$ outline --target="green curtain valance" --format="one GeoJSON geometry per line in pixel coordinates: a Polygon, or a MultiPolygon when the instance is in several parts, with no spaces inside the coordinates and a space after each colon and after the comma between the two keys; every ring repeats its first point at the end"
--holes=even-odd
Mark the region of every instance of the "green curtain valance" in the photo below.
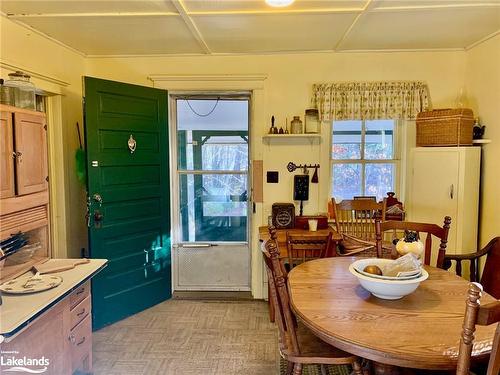
{"type": "Polygon", "coordinates": [[[335,83],[313,84],[312,106],[318,109],[322,121],[343,120],[352,120],[401,119],[410,120],[415,119],[418,113],[430,109],[430,99],[427,84],[419,81],[406,82],[396,81],[386,82],[357,82],[335,83]]]}

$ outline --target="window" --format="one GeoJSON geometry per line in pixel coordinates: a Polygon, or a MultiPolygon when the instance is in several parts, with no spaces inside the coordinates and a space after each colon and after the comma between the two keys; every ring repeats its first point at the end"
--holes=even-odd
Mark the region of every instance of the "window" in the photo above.
{"type": "Polygon", "coordinates": [[[334,121],[333,126],[331,163],[332,173],[332,184],[331,191],[336,200],[351,199],[356,196],[374,196],[379,200],[383,199],[388,191],[394,191],[396,187],[396,179],[399,162],[397,155],[397,123],[393,120],[350,120],[348,121],[334,121]]]}

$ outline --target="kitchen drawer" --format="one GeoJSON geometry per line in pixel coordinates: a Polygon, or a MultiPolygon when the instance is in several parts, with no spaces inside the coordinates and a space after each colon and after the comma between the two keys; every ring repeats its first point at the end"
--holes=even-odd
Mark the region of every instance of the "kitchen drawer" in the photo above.
{"type": "Polygon", "coordinates": [[[71,330],[69,337],[71,352],[72,365],[73,371],[79,367],[84,359],[89,356],[92,349],[91,315],[90,314],[80,322],[75,328],[71,330]]]}
{"type": "Polygon", "coordinates": [[[73,309],[82,301],[88,296],[90,295],[90,281],[87,281],[72,292],[69,297],[70,299],[70,308],[73,309]]]}
{"type": "Polygon", "coordinates": [[[88,296],[70,311],[70,313],[71,329],[73,329],[79,323],[90,313],[91,309],[91,298],[89,294],[88,296]]]}

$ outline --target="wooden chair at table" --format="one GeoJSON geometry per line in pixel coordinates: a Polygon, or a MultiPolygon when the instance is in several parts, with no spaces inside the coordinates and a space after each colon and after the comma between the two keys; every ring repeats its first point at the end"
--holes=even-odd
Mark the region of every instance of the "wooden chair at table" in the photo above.
{"type": "Polygon", "coordinates": [[[469,371],[471,363],[471,354],[473,349],[474,333],[477,325],[486,326],[497,323],[497,327],[494,335],[492,349],[489,361],[486,375],[496,375],[500,374],[500,323],[500,301],[493,302],[482,306],[480,304],[480,297],[483,289],[479,283],[470,283],[468,294],[466,301],[466,309],[460,343],[457,370],[456,375],[469,375],[469,371]]]}
{"type": "MultiPolygon", "coordinates": [[[[400,221],[388,221],[382,222],[378,219],[375,220],[377,257],[382,258],[388,258],[386,250],[387,249],[386,242],[384,242],[384,233],[390,231],[394,234],[397,233],[401,233],[405,230],[417,232],[420,240],[422,240],[422,234],[426,233],[424,244],[424,264],[429,265],[431,260],[432,246],[432,236],[437,237],[440,241],[437,263],[437,268],[444,268],[444,263],[448,234],[451,222],[451,218],[447,215],[444,219],[443,228],[435,224],[400,221]]],[[[395,248],[392,255],[394,256],[395,248]]]]}
{"type": "Polygon", "coordinates": [[[326,257],[333,246],[332,236],[331,232],[326,235],[308,234],[293,234],[289,232],[286,232],[287,258],[289,267],[291,269],[297,265],[309,260],[326,257]]]}
{"type": "Polygon", "coordinates": [[[287,374],[301,375],[303,365],[352,365],[355,375],[363,375],[358,358],[328,344],[317,337],[299,321],[296,318],[291,309],[289,294],[286,282],[287,275],[284,271],[278,248],[275,241],[267,241],[264,248],[262,249],[270,288],[270,294],[269,298],[272,299],[276,310],[275,316],[279,332],[279,346],[280,354],[287,363],[287,374]]]}
{"type": "Polygon", "coordinates": [[[333,225],[336,230],[343,238],[339,243],[340,256],[360,255],[375,256],[375,219],[378,217],[385,222],[386,198],[381,203],[371,199],[362,199],[344,200],[338,203],[335,200],[335,198],[331,198],[330,220],[333,220],[333,225]]]}
{"type": "Polygon", "coordinates": [[[456,261],[456,267],[455,271],[458,276],[462,276],[462,261],[470,261],[470,282],[479,282],[487,293],[500,300],[500,237],[495,237],[482,249],[472,254],[450,255],[445,255],[445,268],[447,269],[451,267],[452,261],[456,261]],[[480,279],[479,263],[479,259],[484,256],[486,256],[486,260],[481,278],[480,279]]]}

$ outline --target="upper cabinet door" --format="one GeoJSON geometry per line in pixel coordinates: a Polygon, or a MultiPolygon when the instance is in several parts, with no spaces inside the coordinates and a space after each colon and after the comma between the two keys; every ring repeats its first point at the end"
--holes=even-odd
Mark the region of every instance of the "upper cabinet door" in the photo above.
{"type": "Polygon", "coordinates": [[[16,159],[17,171],[16,175],[17,191],[18,196],[46,190],[48,186],[47,179],[47,146],[45,122],[45,117],[39,115],[20,113],[15,113],[14,118],[15,144],[16,159]]]}
{"type": "Polygon", "coordinates": [[[15,195],[14,169],[13,148],[12,112],[1,111],[0,114],[0,198],[7,198],[15,195]]]}

